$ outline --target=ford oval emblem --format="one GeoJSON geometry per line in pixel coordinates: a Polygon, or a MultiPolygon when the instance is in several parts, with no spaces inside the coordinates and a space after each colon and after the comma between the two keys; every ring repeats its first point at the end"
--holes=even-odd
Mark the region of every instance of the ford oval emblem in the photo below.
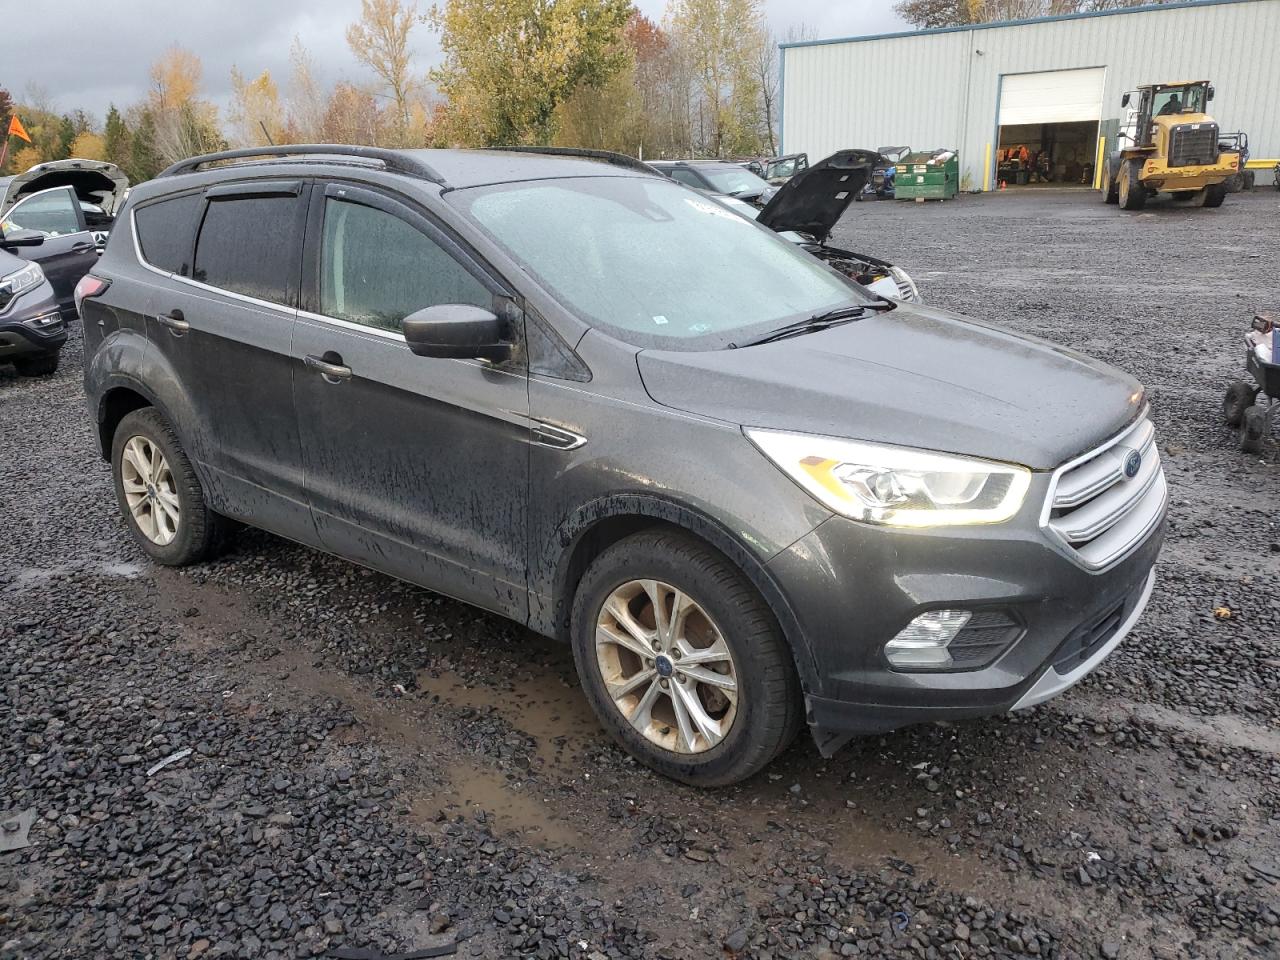
{"type": "Polygon", "coordinates": [[[1124,459],[1123,469],[1126,479],[1133,479],[1140,471],[1142,464],[1142,456],[1137,450],[1131,450],[1124,459]]]}

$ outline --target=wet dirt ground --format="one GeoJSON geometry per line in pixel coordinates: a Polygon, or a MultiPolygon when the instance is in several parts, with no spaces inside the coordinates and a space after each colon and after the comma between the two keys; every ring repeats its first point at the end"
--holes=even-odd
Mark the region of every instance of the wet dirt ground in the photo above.
{"type": "Polygon", "coordinates": [[[1280,192],[1233,196],[1216,212],[1163,203],[1126,215],[1086,192],[1037,190],[923,205],[874,201],[853,206],[832,241],[909,269],[929,302],[1057,341],[1129,369],[1147,384],[1172,493],[1170,532],[1150,610],[1117,653],[1074,691],[1027,714],[913,729],[856,741],[827,761],[804,738],[764,773],[736,788],[706,793],[671,783],[633,764],[602,735],[578,689],[568,649],[492,616],[258,532],[242,531],[217,562],[176,572],[147,563],[125,534],[83,410],[78,329],[56,377],[29,382],[0,371],[0,813],[35,808],[30,847],[0,854],[0,957],[296,957],[358,947],[392,954],[440,945],[481,957],[1280,957],[1280,447],[1245,456],[1218,414],[1223,387],[1243,369],[1241,339],[1255,308],[1280,306],[1280,192]],[[192,753],[151,774],[152,765],[188,747],[192,753]]]}

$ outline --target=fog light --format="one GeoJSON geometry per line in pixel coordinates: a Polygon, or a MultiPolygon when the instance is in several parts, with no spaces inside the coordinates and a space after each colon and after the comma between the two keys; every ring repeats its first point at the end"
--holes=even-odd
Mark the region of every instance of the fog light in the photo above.
{"type": "Polygon", "coordinates": [[[50,328],[61,323],[62,318],[58,311],[53,311],[48,313],[33,317],[23,321],[27,325],[42,330],[50,328]]]}
{"type": "Polygon", "coordinates": [[[970,612],[962,610],[933,610],[918,615],[884,647],[886,655],[892,665],[905,668],[944,668],[952,665],[953,659],[948,647],[951,642],[970,619],[970,612]]]}

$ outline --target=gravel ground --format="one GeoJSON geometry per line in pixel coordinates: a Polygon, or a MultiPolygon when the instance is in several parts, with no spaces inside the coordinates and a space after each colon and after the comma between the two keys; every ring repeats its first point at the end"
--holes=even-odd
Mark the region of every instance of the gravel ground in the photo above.
{"type": "Polygon", "coordinates": [[[0,811],[35,809],[29,847],[0,854],[0,958],[286,958],[363,947],[370,957],[442,946],[472,957],[868,957],[1224,958],[1280,956],[1280,626],[1277,444],[1246,457],[1217,415],[1222,387],[1242,369],[1241,336],[1255,307],[1280,306],[1275,256],[1280,194],[1235,195],[1217,212],[1160,204],[1127,216],[1086,193],[1044,190],[934,204],[864,203],[849,212],[836,239],[906,266],[931,302],[1044,336],[1123,366],[1147,382],[1173,495],[1171,531],[1150,611],[1106,666],[1061,699],[1022,716],[915,728],[855,742],[828,762],[803,740],[766,773],[734,789],[707,794],[672,784],[632,764],[599,732],[576,687],[568,651],[502,620],[260,533],[244,531],[216,563],[176,572],[147,564],[125,535],[83,411],[78,330],[56,378],[35,382],[0,375],[0,811]]]}

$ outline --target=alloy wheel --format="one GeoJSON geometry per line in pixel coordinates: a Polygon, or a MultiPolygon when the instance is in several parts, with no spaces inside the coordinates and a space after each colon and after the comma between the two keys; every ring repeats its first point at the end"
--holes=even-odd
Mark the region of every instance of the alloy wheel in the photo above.
{"type": "Polygon", "coordinates": [[[655,580],[632,580],[614,589],[602,606],[597,617],[595,647],[599,670],[613,704],[632,727],[655,745],[680,754],[702,754],[720,744],[730,731],[738,711],[740,689],[733,657],[717,625],[699,603],[674,586],[655,580]]]}
{"type": "Polygon", "coordinates": [[[176,537],[180,520],[181,510],[176,484],[168,463],[159,447],[146,436],[133,436],[125,443],[121,458],[121,481],[127,506],[134,521],[143,535],[157,545],[166,546],[176,537]]]}

